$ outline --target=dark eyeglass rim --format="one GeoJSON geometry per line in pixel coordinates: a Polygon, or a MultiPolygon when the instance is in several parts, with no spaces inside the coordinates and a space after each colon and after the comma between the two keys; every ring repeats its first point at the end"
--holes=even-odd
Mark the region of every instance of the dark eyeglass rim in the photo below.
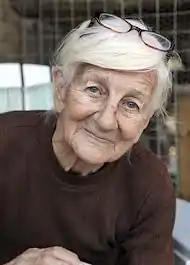
{"type": "MultiPolygon", "coordinates": [[[[88,28],[89,27],[93,26],[95,20],[99,25],[101,25],[103,27],[113,31],[113,32],[120,33],[127,33],[133,30],[136,30],[138,32],[139,36],[145,45],[156,50],[158,50],[164,52],[170,52],[174,50],[174,42],[171,41],[165,37],[158,33],[153,31],[140,29],[139,27],[133,25],[129,22],[124,19],[124,18],[114,15],[106,13],[102,13],[97,17],[95,16],[91,18],[88,28]],[[118,31],[114,29],[103,24],[100,19],[102,18],[100,17],[104,15],[107,15],[112,16],[118,18],[122,20],[131,27],[129,29],[125,32],[118,31]],[[167,49],[161,49],[157,47],[151,45],[147,43],[143,40],[142,35],[143,32],[151,33],[151,34],[153,33],[158,36],[164,39],[168,40],[169,43],[170,41],[170,47],[167,49]]],[[[138,18],[134,18],[137,20],[138,20],[138,18]]],[[[131,19],[130,17],[129,19],[131,19]]]]}

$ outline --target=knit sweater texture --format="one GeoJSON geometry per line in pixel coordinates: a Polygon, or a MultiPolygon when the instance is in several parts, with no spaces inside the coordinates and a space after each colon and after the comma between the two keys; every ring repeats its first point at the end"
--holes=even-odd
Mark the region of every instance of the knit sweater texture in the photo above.
{"type": "Polygon", "coordinates": [[[119,160],[105,165],[96,173],[83,177],[73,172],[65,172],[59,163],[53,151],[52,144],[52,138],[55,128],[55,122],[54,118],[47,119],[46,113],[42,111],[23,111],[0,114],[0,264],[8,262],[29,248],[44,248],[54,246],[61,246],[75,252],[82,261],[95,265],[173,265],[172,240],[172,233],[175,211],[175,202],[171,179],[163,163],[151,152],[143,147],[138,143],[133,147],[130,156],[123,156],[119,160]]]}

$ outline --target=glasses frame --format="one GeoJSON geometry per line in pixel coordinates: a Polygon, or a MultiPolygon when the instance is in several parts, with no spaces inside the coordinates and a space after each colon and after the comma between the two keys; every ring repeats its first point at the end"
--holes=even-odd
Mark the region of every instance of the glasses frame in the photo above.
{"type": "MultiPolygon", "coordinates": [[[[153,31],[149,30],[142,29],[138,27],[133,25],[125,19],[121,17],[116,16],[111,14],[106,13],[102,13],[98,16],[100,17],[92,17],[91,19],[88,27],[90,27],[94,25],[94,22],[96,22],[103,27],[108,29],[114,32],[119,33],[129,33],[130,31],[135,30],[137,31],[139,36],[144,44],[149,47],[159,51],[166,52],[171,52],[174,48],[174,43],[172,42],[168,39],[160,34],[153,31]],[[150,33],[152,34],[153,33],[159,37],[160,37],[166,40],[170,43],[170,47],[167,49],[162,49],[149,44],[144,41],[142,35],[143,32],[150,33]],[[115,18],[123,20],[129,27],[129,30],[123,31],[121,31],[114,29],[111,27],[104,25],[105,24],[101,22],[101,16],[102,16],[105,15],[112,17],[116,17],[115,18]]],[[[137,17],[136,20],[138,20],[137,17]]],[[[141,21],[140,18],[139,21],[141,21]]]]}

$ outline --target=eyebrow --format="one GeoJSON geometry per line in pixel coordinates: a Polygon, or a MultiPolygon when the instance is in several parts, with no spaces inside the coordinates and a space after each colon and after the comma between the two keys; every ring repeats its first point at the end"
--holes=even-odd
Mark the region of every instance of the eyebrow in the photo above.
{"type": "Polygon", "coordinates": [[[130,88],[126,95],[124,96],[131,97],[135,97],[143,99],[148,96],[150,95],[147,93],[145,93],[136,88],[130,88]]]}
{"type": "MultiPolygon", "coordinates": [[[[85,81],[95,81],[99,83],[102,86],[107,89],[109,89],[109,84],[110,82],[109,77],[105,76],[105,77],[100,74],[101,73],[95,72],[96,71],[90,69],[90,70],[85,71],[82,76],[82,80],[85,81]]],[[[142,99],[146,99],[145,98],[150,95],[141,91],[140,90],[140,89],[131,87],[126,93],[124,96],[125,97],[134,97],[142,99]]],[[[145,88],[144,83],[142,83],[143,85],[141,89],[142,89],[145,88]]]]}
{"type": "Polygon", "coordinates": [[[96,72],[89,70],[85,72],[84,73],[82,77],[82,80],[85,81],[95,81],[97,82],[104,87],[108,89],[108,87],[109,81],[107,77],[100,76],[102,75],[97,72],[96,72]]]}

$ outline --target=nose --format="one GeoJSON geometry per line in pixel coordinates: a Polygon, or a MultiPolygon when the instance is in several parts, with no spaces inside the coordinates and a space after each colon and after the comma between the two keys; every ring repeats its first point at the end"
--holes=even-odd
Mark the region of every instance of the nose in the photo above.
{"type": "Polygon", "coordinates": [[[99,126],[102,130],[108,131],[115,130],[118,128],[117,115],[117,107],[110,105],[106,105],[105,108],[98,113],[97,114],[96,121],[99,126]]]}

